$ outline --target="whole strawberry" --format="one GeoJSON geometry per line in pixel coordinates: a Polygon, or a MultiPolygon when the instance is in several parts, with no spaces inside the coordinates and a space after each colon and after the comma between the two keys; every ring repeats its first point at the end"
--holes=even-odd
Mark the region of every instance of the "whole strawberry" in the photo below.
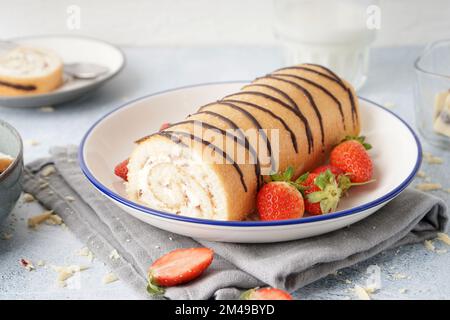
{"type": "Polygon", "coordinates": [[[261,220],[264,221],[280,220],[302,218],[304,211],[304,204],[302,194],[292,185],[287,182],[281,181],[277,181],[273,182],[270,182],[264,185],[260,190],[257,196],[257,209],[261,220]]]}
{"type": "Polygon", "coordinates": [[[311,173],[315,173],[319,174],[328,170],[329,170],[337,177],[344,174],[345,172],[341,169],[335,166],[328,164],[327,165],[323,165],[318,167],[311,171],[311,173]]]}
{"type": "Polygon", "coordinates": [[[269,221],[301,218],[304,213],[304,201],[301,193],[297,188],[295,183],[291,181],[293,170],[290,166],[283,174],[278,174],[272,175],[272,182],[267,183],[259,190],[256,203],[259,216],[262,221],[269,221]]]}
{"type": "MultiPolygon", "coordinates": [[[[336,176],[328,169],[324,172],[320,173],[307,173],[298,179],[303,180],[301,184],[303,188],[305,211],[312,215],[320,215],[336,211],[339,202],[344,192],[336,176]]],[[[345,177],[343,174],[341,177],[345,177]]]]}
{"type": "Polygon", "coordinates": [[[287,292],[280,289],[270,287],[267,287],[263,288],[256,288],[248,290],[241,294],[240,299],[243,300],[293,300],[292,296],[288,293],[287,292]]]}
{"type": "Polygon", "coordinates": [[[370,145],[364,142],[365,137],[346,137],[345,140],[335,147],[330,154],[330,164],[343,170],[353,183],[363,183],[371,180],[373,173],[373,164],[369,154],[365,151],[371,149],[370,145]]]}

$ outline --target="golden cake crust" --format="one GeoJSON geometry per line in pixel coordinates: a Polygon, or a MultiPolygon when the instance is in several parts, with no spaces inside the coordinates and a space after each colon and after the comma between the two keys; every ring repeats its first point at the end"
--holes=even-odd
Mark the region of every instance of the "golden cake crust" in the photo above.
{"type": "Polygon", "coordinates": [[[59,57],[51,51],[41,49],[27,48],[20,47],[11,53],[9,59],[6,57],[0,59],[0,96],[16,96],[37,94],[41,94],[50,92],[61,86],[63,82],[63,64],[59,57]],[[35,59],[39,62],[32,63],[27,61],[27,55],[33,55],[30,59],[35,59]]]}

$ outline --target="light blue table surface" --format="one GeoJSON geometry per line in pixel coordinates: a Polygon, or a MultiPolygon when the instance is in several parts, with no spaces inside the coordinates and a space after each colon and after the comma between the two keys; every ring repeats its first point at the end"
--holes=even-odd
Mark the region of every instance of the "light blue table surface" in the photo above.
{"type": "MultiPolygon", "coordinates": [[[[124,48],[127,64],[121,74],[96,92],[78,101],[55,107],[55,112],[46,113],[36,109],[8,109],[0,107],[0,117],[17,128],[25,141],[34,139],[39,145],[25,145],[25,162],[48,155],[48,148],[54,145],[78,144],[86,130],[102,115],[132,99],[161,90],[192,84],[219,81],[252,79],[282,65],[282,55],[279,49],[264,47],[199,47],[193,48],[124,48]]],[[[40,213],[43,209],[36,203],[24,203],[20,202],[7,222],[0,229],[0,235],[4,232],[13,234],[11,240],[0,240],[0,299],[135,299],[134,293],[121,280],[107,285],[102,284],[102,278],[109,271],[102,262],[96,259],[91,263],[84,257],[75,254],[83,245],[65,228],[43,225],[37,230],[30,230],[26,225],[27,217],[40,213]],[[55,285],[56,274],[48,265],[88,264],[89,269],[80,273],[79,286],[60,288],[55,285]],[[30,273],[18,264],[21,257],[34,261],[45,260],[47,267],[40,267],[30,273]]],[[[372,299],[410,299],[414,298],[435,299],[450,299],[450,249],[436,240],[435,244],[438,249],[448,249],[449,253],[439,254],[426,250],[423,244],[412,245],[384,252],[366,262],[343,270],[337,275],[331,275],[296,292],[296,297],[303,299],[355,299],[352,289],[356,284],[364,285],[368,276],[366,270],[369,265],[377,264],[381,269],[382,289],[373,295],[372,299]],[[394,280],[396,274],[406,275],[405,279],[394,280]]],[[[414,78],[413,61],[420,51],[417,47],[398,48],[382,48],[372,50],[368,81],[358,94],[381,104],[394,104],[392,110],[414,126],[413,84],[414,78]]],[[[450,188],[450,153],[432,147],[424,142],[424,150],[446,159],[444,165],[433,165],[423,164],[422,168],[433,182],[439,182],[446,188],[450,188]]],[[[432,193],[450,203],[450,194],[443,191],[433,191],[432,193]]]]}

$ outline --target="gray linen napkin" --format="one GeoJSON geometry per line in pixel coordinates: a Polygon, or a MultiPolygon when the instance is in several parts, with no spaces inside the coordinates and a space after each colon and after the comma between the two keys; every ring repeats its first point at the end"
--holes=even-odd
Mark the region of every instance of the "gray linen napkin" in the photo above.
{"type": "Polygon", "coordinates": [[[431,195],[408,189],[376,213],[365,219],[346,228],[317,237],[289,242],[269,244],[233,244],[195,240],[158,229],[131,217],[99,193],[82,174],[77,162],[77,147],[55,147],[51,151],[52,158],[37,160],[26,167],[24,190],[33,194],[43,205],[61,215],[69,229],[101,260],[107,264],[121,279],[132,287],[144,298],[150,298],[146,292],[146,270],[151,262],[168,251],[181,247],[207,246],[215,250],[216,256],[212,265],[201,278],[189,284],[166,289],[165,297],[172,299],[230,299],[237,298],[240,291],[252,287],[268,285],[292,291],[297,289],[338,270],[367,259],[386,249],[435,237],[437,232],[445,231],[448,219],[445,202],[431,195]],[[47,177],[42,177],[42,169],[49,165],[55,165],[57,172],[47,177]],[[115,248],[121,259],[113,260],[108,257],[115,248]]]}

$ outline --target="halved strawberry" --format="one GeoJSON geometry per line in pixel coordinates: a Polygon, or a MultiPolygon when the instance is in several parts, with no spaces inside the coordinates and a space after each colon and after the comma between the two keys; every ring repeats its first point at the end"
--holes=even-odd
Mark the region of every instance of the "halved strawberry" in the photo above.
{"type": "Polygon", "coordinates": [[[243,293],[240,298],[242,300],[293,300],[292,296],[288,293],[285,291],[275,288],[267,287],[265,288],[257,288],[248,290],[243,293]]]}
{"type": "Polygon", "coordinates": [[[188,282],[200,276],[210,265],[213,259],[214,251],[208,248],[189,248],[187,249],[177,249],[170,252],[156,260],[150,267],[148,271],[148,282],[147,291],[152,294],[164,294],[164,287],[174,286],[188,282]]]}
{"type": "Polygon", "coordinates": [[[121,178],[126,181],[128,181],[127,178],[128,170],[127,166],[129,161],[129,159],[127,159],[120,163],[116,166],[114,171],[115,175],[121,178]]]}

